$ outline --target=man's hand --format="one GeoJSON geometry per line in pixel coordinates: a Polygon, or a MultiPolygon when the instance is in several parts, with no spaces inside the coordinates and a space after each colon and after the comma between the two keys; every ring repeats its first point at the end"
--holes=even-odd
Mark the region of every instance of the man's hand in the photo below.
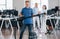
{"type": "Polygon", "coordinates": [[[39,14],[42,12],[38,11],[38,15],[39,14]]]}
{"type": "Polygon", "coordinates": [[[23,15],[21,14],[18,16],[23,17],[23,15]]]}

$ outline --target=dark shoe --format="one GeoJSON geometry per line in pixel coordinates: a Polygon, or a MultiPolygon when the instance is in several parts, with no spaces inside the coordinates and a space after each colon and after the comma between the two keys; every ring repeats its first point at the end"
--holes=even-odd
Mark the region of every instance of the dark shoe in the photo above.
{"type": "Polygon", "coordinates": [[[47,33],[49,32],[45,33],[45,35],[49,34],[47,33]]]}

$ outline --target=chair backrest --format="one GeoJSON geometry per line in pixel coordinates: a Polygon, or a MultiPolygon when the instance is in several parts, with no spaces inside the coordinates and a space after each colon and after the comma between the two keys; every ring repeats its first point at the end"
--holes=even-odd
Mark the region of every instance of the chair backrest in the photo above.
{"type": "Polygon", "coordinates": [[[13,10],[10,11],[13,13],[13,15],[18,16],[18,11],[13,9],[13,10]]]}
{"type": "Polygon", "coordinates": [[[55,14],[55,11],[51,10],[48,10],[47,13],[47,15],[50,15],[55,14]]]}
{"type": "Polygon", "coordinates": [[[0,9],[0,14],[1,16],[2,12],[0,9]]]}
{"type": "Polygon", "coordinates": [[[3,10],[3,14],[5,14],[12,15],[10,14],[17,16],[18,16],[18,11],[13,9],[11,10],[3,10]]]}

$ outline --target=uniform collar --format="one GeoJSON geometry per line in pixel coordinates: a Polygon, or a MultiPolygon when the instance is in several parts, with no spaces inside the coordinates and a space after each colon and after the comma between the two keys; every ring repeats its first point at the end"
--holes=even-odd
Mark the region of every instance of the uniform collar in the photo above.
{"type": "Polygon", "coordinates": [[[26,8],[28,9],[29,8],[31,8],[29,7],[27,8],[27,7],[24,8],[26,8]]]}

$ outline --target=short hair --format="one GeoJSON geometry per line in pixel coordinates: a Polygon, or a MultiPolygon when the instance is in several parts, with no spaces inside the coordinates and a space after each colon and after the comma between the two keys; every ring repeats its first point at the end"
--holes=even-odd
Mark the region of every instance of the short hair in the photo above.
{"type": "Polygon", "coordinates": [[[26,4],[28,2],[29,4],[29,1],[25,1],[26,4]]]}
{"type": "Polygon", "coordinates": [[[34,3],[37,4],[39,3],[34,3]]]}

